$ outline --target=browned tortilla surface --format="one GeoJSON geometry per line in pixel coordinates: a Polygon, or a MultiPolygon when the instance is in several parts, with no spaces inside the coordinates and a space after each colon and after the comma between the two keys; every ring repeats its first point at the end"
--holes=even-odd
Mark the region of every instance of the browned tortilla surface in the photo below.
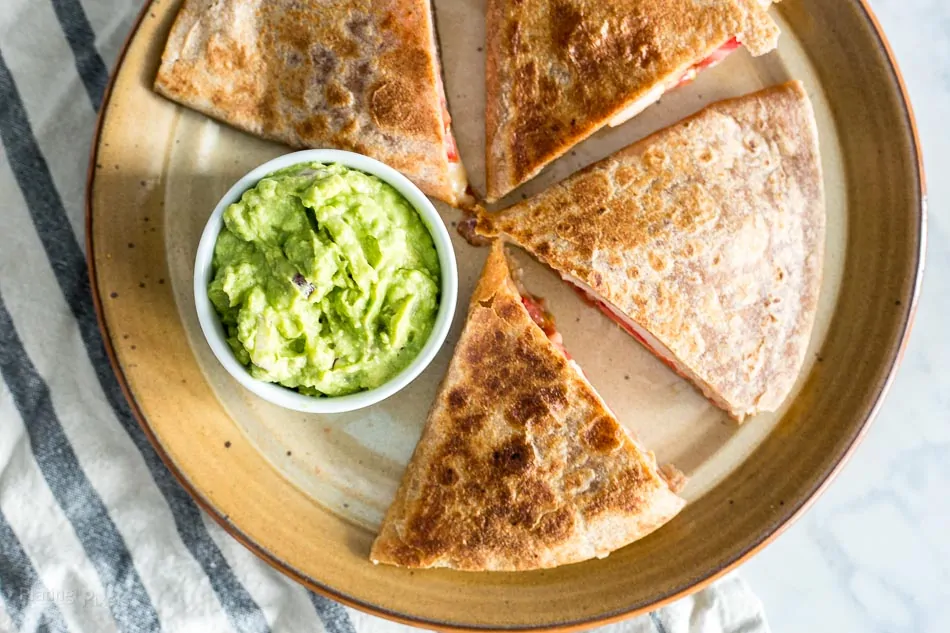
{"type": "Polygon", "coordinates": [[[685,503],[671,491],[657,469],[653,455],[638,448],[589,384],[529,316],[512,279],[501,245],[496,243],[472,298],[467,322],[421,438],[370,554],[374,562],[420,568],[446,567],[464,570],[521,570],[547,568],[603,556],[650,533],[673,517],[685,503]]]}
{"type": "Polygon", "coordinates": [[[450,182],[439,88],[441,77],[428,0],[186,0],[173,25],[155,82],[155,90],[173,100],[249,132],[296,147],[330,147],[364,153],[386,163],[407,175],[426,193],[455,205],[460,201],[450,182]]]}
{"type": "Polygon", "coordinates": [[[775,410],[787,396],[801,369],[813,325],[820,290],[825,228],[824,199],[816,124],[808,95],[798,81],[736,99],[717,103],[690,118],[626,148],[536,196],[497,214],[481,214],[475,231],[486,237],[499,236],[518,244],[563,275],[582,283],[660,341],[706,395],[738,419],[761,410],[775,410]]]}
{"type": "Polygon", "coordinates": [[[486,155],[489,202],[495,200],[536,175],[544,166],[609,122],[614,116],[658,85],[680,76],[736,36],[754,56],[764,54],[775,47],[780,31],[765,11],[772,0],[560,0],[489,0],[487,14],[486,104],[486,155]]]}

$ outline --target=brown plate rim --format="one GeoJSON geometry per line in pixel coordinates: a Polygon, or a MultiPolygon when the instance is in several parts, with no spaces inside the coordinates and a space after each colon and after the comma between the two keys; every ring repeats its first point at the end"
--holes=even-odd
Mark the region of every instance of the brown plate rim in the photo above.
{"type": "MultiPolygon", "coordinates": [[[[891,360],[883,386],[874,399],[874,404],[845,449],[830,468],[819,478],[815,487],[797,508],[791,508],[783,518],[763,531],[754,544],[704,577],[672,591],[652,603],[577,621],[534,627],[515,627],[502,630],[518,632],[547,631],[569,632],[612,623],[649,612],[702,589],[745,562],[771,543],[805,513],[831,483],[851,457],[877,415],[892,384],[907,347],[918,305],[925,264],[927,236],[927,187],[918,128],[906,85],[894,53],[868,0],[853,0],[862,11],[886,56],[890,72],[897,86],[905,118],[910,131],[916,167],[917,193],[920,202],[918,228],[919,241],[911,294],[907,299],[899,347],[891,360]]],[[[145,0],[116,60],[99,111],[92,140],[86,180],[85,207],[86,255],[91,293],[104,346],[115,376],[136,420],[165,465],[194,500],[227,532],[269,565],[313,591],[349,606],[374,615],[409,625],[448,631],[471,631],[500,630],[493,627],[473,627],[406,616],[348,596],[302,575],[249,538],[214,507],[174,464],[153,432],[135,399],[117,358],[104,314],[95,266],[92,223],[92,204],[95,169],[105,115],[111,99],[115,80],[122,67],[128,50],[151,4],[151,0],[145,0]]]]}

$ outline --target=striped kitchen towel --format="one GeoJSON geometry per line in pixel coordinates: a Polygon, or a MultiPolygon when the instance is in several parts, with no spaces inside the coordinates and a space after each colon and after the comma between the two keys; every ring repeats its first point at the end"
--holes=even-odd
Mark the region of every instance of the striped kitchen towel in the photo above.
{"type": "MultiPolygon", "coordinates": [[[[92,133],[112,65],[141,5],[137,0],[1,0],[0,5],[0,201],[3,223],[0,229],[0,605],[0,631],[111,632],[192,631],[386,633],[409,629],[347,608],[308,591],[271,569],[230,537],[199,509],[166,469],[133,418],[107,360],[94,313],[84,256],[84,183],[92,133]]],[[[767,632],[761,605],[738,578],[732,575],[708,589],[645,617],[604,628],[624,632],[767,632]]]]}

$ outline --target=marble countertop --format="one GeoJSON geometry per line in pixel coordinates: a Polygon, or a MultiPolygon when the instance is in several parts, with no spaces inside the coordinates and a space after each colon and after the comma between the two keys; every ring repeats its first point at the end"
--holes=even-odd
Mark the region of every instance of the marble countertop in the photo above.
{"type": "Polygon", "coordinates": [[[944,633],[950,630],[950,336],[946,319],[950,312],[950,134],[946,128],[950,113],[950,3],[945,0],[870,0],[898,59],[910,93],[920,131],[929,186],[929,234],[924,285],[912,338],[899,374],[877,420],[845,470],[805,516],[739,571],[764,602],[774,633],[829,632],[887,632],[944,633]]]}

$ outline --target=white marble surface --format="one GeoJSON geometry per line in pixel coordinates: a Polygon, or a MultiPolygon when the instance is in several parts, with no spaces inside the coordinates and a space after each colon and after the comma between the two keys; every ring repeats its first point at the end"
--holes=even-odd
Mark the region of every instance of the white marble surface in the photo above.
{"type": "Polygon", "coordinates": [[[834,484],[801,520],[740,570],[763,600],[774,633],[883,632],[947,633],[950,629],[950,131],[950,3],[946,0],[870,0],[901,65],[917,115],[929,184],[929,248],[924,286],[911,342],[902,366],[885,405],[862,445],[834,484]]]}

